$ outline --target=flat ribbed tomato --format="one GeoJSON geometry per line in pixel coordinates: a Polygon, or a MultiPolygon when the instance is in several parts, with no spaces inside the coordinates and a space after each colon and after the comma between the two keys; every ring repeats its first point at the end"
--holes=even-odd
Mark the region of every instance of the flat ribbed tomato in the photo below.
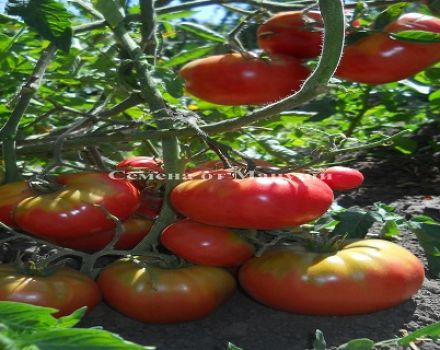
{"type": "Polygon", "coordinates": [[[0,301],[13,301],[54,308],[60,311],[53,316],[59,317],[68,315],[81,307],[86,306],[90,312],[101,300],[101,294],[97,285],[93,280],[81,272],[65,267],[58,270],[51,275],[47,276],[34,276],[26,275],[18,272],[13,264],[0,264],[0,301]]]}
{"type": "Polygon", "coordinates": [[[242,238],[231,230],[223,227],[208,225],[196,222],[189,219],[186,219],[170,225],[162,232],[161,239],[161,243],[174,254],[185,259],[190,262],[197,264],[222,267],[231,267],[240,265],[254,255],[255,248],[251,243],[242,238]]]}
{"type": "Polygon", "coordinates": [[[63,186],[58,190],[48,194],[37,195],[23,200],[17,206],[14,211],[14,220],[21,229],[37,236],[49,239],[65,239],[82,237],[112,229],[115,225],[114,221],[107,217],[105,211],[96,205],[99,205],[121,220],[126,220],[137,208],[139,204],[139,191],[127,181],[112,179],[107,173],[78,173],[56,176],[56,182],[63,186]]]}
{"type": "Polygon", "coordinates": [[[269,251],[259,258],[253,258],[244,264],[239,273],[240,283],[247,293],[260,302],[277,309],[297,313],[317,315],[347,315],[373,312],[399,304],[412,296],[422,285],[424,278],[424,268],[420,260],[407,250],[391,242],[371,239],[358,241],[347,244],[335,253],[314,253],[297,246],[280,248],[269,251]]]}
{"type": "Polygon", "coordinates": [[[229,178],[204,180],[204,179],[186,181],[175,187],[171,193],[170,199],[172,204],[177,211],[187,217],[199,222],[217,226],[256,229],[276,229],[292,227],[311,221],[322,215],[329,207],[333,200],[333,192],[326,184],[317,178],[306,174],[289,174],[284,176],[274,177],[250,177],[243,179],[233,179],[229,178]]]}
{"type": "MultiPolygon", "coordinates": [[[[122,313],[130,317],[141,321],[153,323],[169,323],[189,321],[199,319],[208,315],[233,294],[236,287],[236,283],[233,277],[223,269],[209,266],[192,266],[176,268],[143,267],[129,259],[122,259],[106,267],[101,273],[97,282],[107,303],[122,313]]],[[[145,258],[137,258],[141,261],[145,261],[145,258]]]]}
{"type": "MultiPolygon", "coordinates": [[[[113,248],[124,250],[130,249],[136,246],[148,233],[153,223],[152,221],[139,217],[131,217],[122,223],[123,231],[119,239],[113,248]]],[[[113,238],[115,234],[115,229],[106,231],[88,236],[64,240],[55,241],[58,245],[77,250],[88,252],[95,252],[104,248],[113,238]]]]}
{"type": "Polygon", "coordinates": [[[334,190],[348,190],[353,189],[359,187],[363,183],[364,179],[363,174],[359,171],[355,169],[350,168],[341,166],[335,166],[325,169],[320,175],[319,173],[319,178],[334,190]]]}
{"type": "Polygon", "coordinates": [[[233,54],[219,55],[195,60],[187,64],[181,69],[180,74],[185,81],[186,91],[190,94],[212,103],[227,105],[255,105],[271,103],[288,96],[299,89],[303,82],[311,72],[296,59],[287,57],[279,57],[269,61],[257,58],[243,58],[238,52],[233,54]]]}
{"type": "Polygon", "coordinates": [[[319,12],[315,11],[309,11],[305,13],[301,11],[290,11],[288,12],[280,12],[270,18],[259,27],[257,33],[259,47],[271,55],[287,55],[302,59],[320,56],[323,39],[323,21],[319,12]]]}
{"type": "MultiPolygon", "coordinates": [[[[440,43],[430,43],[414,42],[392,39],[387,33],[373,33],[356,42],[345,47],[343,56],[335,75],[341,78],[352,81],[370,84],[379,84],[397,81],[407,78],[427,68],[440,60],[440,43]]],[[[400,16],[396,21],[390,23],[385,29],[386,32],[398,32],[406,30],[422,30],[440,33],[440,19],[430,16],[411,13],[400,16]]]]}
{"type": "Polygon", "coordinates": [[[33,195],[33,193],[25,181],[19,181],[0,186],[0,221],[5,224],[12,227],[16,227],[16,224],[13,218],[13,211],[18,204],[23,200],[33,195]]]}

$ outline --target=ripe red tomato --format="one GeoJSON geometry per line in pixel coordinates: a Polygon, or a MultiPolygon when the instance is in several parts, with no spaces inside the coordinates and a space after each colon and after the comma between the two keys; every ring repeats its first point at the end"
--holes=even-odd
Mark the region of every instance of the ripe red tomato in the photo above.
{"type": "Polygon", "coordinates": [[[325,169],[319,176],[319,178],[334,190],[348,190],[353,189],[359,187],[363,183],[364,179],[363,174],[359,171],[355,169],[350,168],[341,166],[336,166],[325,169]]]}
{"type": "Polygon", "coordinates": [[[161,239],[161,243],[174,254],[192,263],[197,264],[221,267],[231,267],[240,265],[254,255],[255,248],[251,243],[242,238],[231,230],[223,227],[208,225],[196,222],[189,219],[185,219],[169,226],[162,232],[161,239]]]}
{"type": "Polygon", "coordinates": [[[323,21],[319,12],[315,11],[310,11],[305,13],[301,11],[291,11],[287,12],[280,12],[273,16],[259,27],[257,33],[259,47],[271,55],[287,55],[301,59],[318,57],[320,55],[323,39],[323,21]]]}
{"type": "MultiPolygon", "coordinates": [[[[341,62],[336,72],[336,76],[347,80],[370,84],[379,84],[397,81],[407,78],[427,68],[440,60],[440,43],[431,43],[413,42],[393,39],[384,33],[373,33],[346,47],[341,62]]],[[[390,23],[385,29],[386,32],[397,32],[407,30],[422,30],[440,33],[440,19],[430,16],[419,14],[410,13],[401,16],[395,21],[390,23]]]]}
{"type": "Polygon", "coordinates": [[[126,220],[137,208],[139,204],[139,191],[127,181],[112,179],[107,173],[77,173],[57,176],[56,181],[62,186],[59,190],[52,193],[33,196],[23,200],[16,207],[14,213],[14,220],[20,228],[39,237],[57,240],[83,237],[108,230],[113,229],[115,225],[114,221],[107,217],[103,210],[95,205],[99,205],[121,220],[126,220]]]}
{"type": "MultiPolygon", "coordinates": [[[[132,216],[122,223],[124,230],[114,248],[124,250],[130,249],[134,247],[148,234],[153,222],[144,218],[132,216]]],[[[113,238],[115,234],[115,230],[113,229],[88,236],[64,240],[54,241],[60,246],[87,252],[95,252],[104,248],[113,238]]]]}
{"type": "Polygon", "coordinates": [[[13,264],[0,264],[0,301],[13,301],[54,308],[59,310],[54,316],[59,317],[71,314],[74,310],[87,305],[88,311],[92,310],[101,300],[101,294],[96,284],[91,278],[80,272],[67,267],[63,267],[51,275],[47,276],[26,275],[18,272],[13,264]]]}
{"type": "MultiPolygon", "coordinates": [[[[236,283],[233,277],[223,269],[209,266],[191,266],[176,268],[145,267],[127,258],[118,261],[106,267],[101,273],[97,281],[107,303],[122,313],[130,317],[141,321],[153,323],[170,323],[197,320],[204,317],[211,313],[228,298],[232,295],[236,287],[236,283]]],[[[148,258],[136,258],[142,262],[148,262],[148,258]]]]}
{"type": "Polygon", "coordinates": [[[274,308],[295,313],[318,315],[347,315],[373,312],[396,305],[411,297],[422,285],[424,278],[424,268],[420,260],[407,250],[391,242],[371,239],[349,243],[335,253],[314,253],[297,246],[275,249],[266,253],[261,257],[252,259],[245,263],[239,272],[239,280],[244,289],[256,300],[274,308]]]}
{"type": "Polygon", "coordinates": [[[116,167],[117,169],[130,170],[140,170],[138,169],[157,172],[164,172],[162,167],[163,161],[157,158],[145,156],[134,156],[121,161],[116,167]]]}
{"type": "Polygon", "coordinates": [[[180,74],[185,81],[185,86],[188,93],[202,99],[213,103],[225,105],[254,105],[271,103],[288,96],[299,89],[311,72],[297,60],[293,58],[279,57],[270,61],[257,58],[246,59],[236,52],[232,54],[220,55],[195,60],[187,64],[181,69],[180,74]]]}
{"type": "Polygon", "coordinates": [[[5,224],[11,227],[15,227],[17,226],[13,218],[13,211],[18,204],[23,200],[33,195],[32,191],[30,189],[25,181],[19,181],[0,186],[0,221],[5,224]]]}
{"type": "Polygon", "coordinates": [[[274,177],[250,177],[242,179],[234,179],[228,178],[203,180],[190,180],[182,183],[175,187],[171,193],[171,203],[178,212],[195,221],[217,226],[256,229],[280,229],[299,225],[310,221],[322,215],[329,207],[333,200],[333,192],[326,184],[317,178],[306,174],[289,174],[284,176],[274,177]]]}

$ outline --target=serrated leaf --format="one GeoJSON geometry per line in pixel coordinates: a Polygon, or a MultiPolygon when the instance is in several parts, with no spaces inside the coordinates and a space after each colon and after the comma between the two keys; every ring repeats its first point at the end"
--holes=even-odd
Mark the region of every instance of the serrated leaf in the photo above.
{"type": "Polygon", "coordinates": [[[169,68],[183,64],[206,55],[207,54],[212,51],[215,46],[209,45],[211,46],[204,46],[194,49],[187,51],[186,50],[176,55],[171,59],[159,65],[162,67],[167,68],[169,68]]]}
{"type": "Polygon", "coordinates": [[[35,30],[44,38],[55,44],[58,48],[67,53],[71,47],[72,37],[72,31],[70,19],[71,17],[70,13],[65,9],[64,5],[54,0],[9,0],[6,9],[8,14],[21,17],[28,26],[35,30]]]}
{"type": "Polygon", "coordinates": [[[400,230],[395,220],[389,220],[387,221],[386,221],[381,230],[381,236],[386,238],[390,238],[399,235],[400,231],[400,230]]]}
{"type": "Polygon", "coordinates": [[[315,339],[313,343],[313,349],[316,350],[326,350],[326,342],[322,331],[318,329],[315,332],[315,339]]]}
{"type": "Polygon", "coordinates": [[[378,15],[375,20],[373,24],[373,28],[374,30],[383,31],[386,26],[391,22],[395,20],[403,13],[406,8],[410,6],[410,4],[403,2],[399,3],[397,3],[390,6],[385,10],[378,15]]]}
{"type": "Polygon", "coordinates": [[[390,36],[395,39],[413,42],[426,43],[440,43],[440,33],[430,32],[431,31],[413,30],[407,30],[403,31],[394,33],[389,33],[390,36]]]}
{"type": "Polygon", "coordinates": [[[97,329],[83,329],[75,328],[73,329],[58,329],[36,333],[28,336],[23,339],[26,343],[34,345],[41,349],[48,350],[85,350],[135,350],[156,349],[153,347],[146,347],[127,341],[116,335],[106,331],[97,329]]]}
{"type": "Polygon", "coordinates": [[[338,235],[345,236],[349,239],[363,239],[366,235],[374,222],[382,220],[380,216],[376,213],[372,212],[367,212],[360,210],[348,210],[344,212],[337,214],[335,217],[336,220],[340,221],[336,226],[331,235],[338,235]]]}
{"type": "Polygon", "coordinates": [[[369,350],[373,349],[375,344],[372,340],[366,338],[363,338],[359,339],[355,339],[348,342],[338,347],[337,350],[369,350]]]}
{"type": "Polygon", "coordinates": [[[420,328],[415,331],[400,339],[398,342],[401,345],[408,345],[419,338],[430,338],[435,339],[440,337],[440,322],[439,322],[420,328]]]}
{"type": "Polygon", "coordinates": [[[207,27],[202,25],[188,22],[183,22],[178,25],[181,29],[191,33],[203,39],[219,43],[224,43],[226,40],[223,36],[207,27]]]}
{"type": "Polygon", "coordinates": [[[124,10],[120,3],[120,1],[116,0],[96,0],[94,6],[104,17],[106,21],[110,24],[110,26],[114,28],[118,26],[124,19],[125,15],[124,10]]]}

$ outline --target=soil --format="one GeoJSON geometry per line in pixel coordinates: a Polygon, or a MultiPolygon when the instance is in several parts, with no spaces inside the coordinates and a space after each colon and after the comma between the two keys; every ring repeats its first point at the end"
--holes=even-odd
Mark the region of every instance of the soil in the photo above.
{"type": "MultiPolygon", "coordinates": [[[[156,346],[160,350],[226,350],[229,341],[245,350],[297,350],[310,349],[316,328],[322,330],[326,338],[328,347],[334,347],[355,338],[368,338],[377,341],[393,338],[403,333],[440,320],[440,281],[433,279],[427,272],[427,277],[422,288],[417,295],[397,307],[367,315],[343,317],[317,317],[298,315],[277,311],[262,305],[250,299],[240,290],[228,301],[215,312],[205,319],[194,322],[169,325],[153,325],[140,323],[123,316],[102,303],[82,321],[81,326],[86,327],[99,325],[122,336],[127,339],[141,344],[156,346]]],[[[412,156],[404,155],[385,149],[381,149],[373,154],[362,155],[352,166],[361,169],[366,178],[365,184],[359,190],[340,194],[337,200],[343,206],[356,206],[367,207],[378,201],[393,205],[401,215],[409,216],[417,214],[426,214],[440,221],[440,153],[434,153],[430,150],[412,156]]],[[[396,240],[426,262],[423,252],[413,234],[404,230],[396,240]]],[[[422,148],[425,141],[438,138],[438,129],[430,126],[415,136],[422,148]]],[[[440,349],[440,342],[424,342],[417,344],[419,349],[440,349]]]]}

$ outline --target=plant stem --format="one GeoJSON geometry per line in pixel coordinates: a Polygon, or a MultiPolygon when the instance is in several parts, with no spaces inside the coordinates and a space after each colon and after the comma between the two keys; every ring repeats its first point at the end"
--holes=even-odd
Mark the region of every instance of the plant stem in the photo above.
{"type": "Polygon", "coordinates": [[[369,109],[370,108],[369,104],[369,100],[371,89],[372,91],[372,86],[367,86],[362,97],[362,104],[360,109],[353,119],[351,121],[349,126],[345,132],[344,133],[347,138],[351,137],[351,136],[355,130],[361,122],[365,114],[369,109]]]}
{"type": "Polygon", "coordinates": [[[22,87],[17,97],[17,102],[13,111],[9,119],[0,130],[0,139],[3,144],[2,152],[5,165],[5,179],[6,183],[19,180],[21,177],[17,164],[16,143],[16,135],[19,125],[21,119],[28,107],[32,98],[38,89],[40,85],[47,67],[56,52],[56,47],[54,44],[50,44],[43,52],[36,64],[32,74],[27,81],[22,87]]]}

